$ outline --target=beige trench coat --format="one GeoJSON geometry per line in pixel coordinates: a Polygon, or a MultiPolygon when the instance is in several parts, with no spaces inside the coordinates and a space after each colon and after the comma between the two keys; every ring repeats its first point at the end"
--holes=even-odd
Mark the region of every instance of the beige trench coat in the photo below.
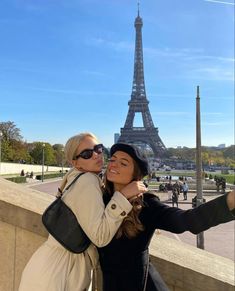
{"type": "MultiPolygon", "coordinates": [[[[48,239],[33,255],[26,266],[22,274],[19,291],[81,291],[88,290],[91,280],[91,270],[96,267],[98,259],[98,254],[95,247],[92,243],[87,250],[80,254],[75,254],[68,251],[61,245],[50,235],[48,239]]],[[[103,202],[101,187],[101,182],[97,175],[90,173],[86,173],[80,177],[72,187],[65,193],[63,198],[67,205],[71,207],[83,229],[94,244],[98,246],[104,246],[110,242],[120,225],[124,217],[131,211],[132,207],[128,200],[120,192],[115,192],[110,202],[105,208],[103,202]]],[[[74,178],[80,173],[77,169],[72,169],[67,175],[66,186],[71,183],[74,178]]]]}

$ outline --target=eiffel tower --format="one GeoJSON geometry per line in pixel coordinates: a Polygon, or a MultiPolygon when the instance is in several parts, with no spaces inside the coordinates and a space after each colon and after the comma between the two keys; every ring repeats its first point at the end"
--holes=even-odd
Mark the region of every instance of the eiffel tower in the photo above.
{"type": "Polygon", "coordinates": [[[149,101],[147,100],[145,88],[144,75],[143,58],[142,37],[142,33],[141,31],[143,24],[142,18],[139,15],[139,6],[138,9],[138,15],[135,20],[136,37],[135,42],[134,74],[132,88],[131,99],[128,103],[129,109],[125,123],[124,127],[121,130],[121,134],[117,142],[123,142],[137,144],[144,144],[150,146],[156,158],[163,155],[166,150],[166,148],[158,134],[158,128],[154,127],[154,124],[148,107],[149,101]],[[142,113],[143,127],[134,127],[133,124],[135,116],[135,113],[142,113]]]}

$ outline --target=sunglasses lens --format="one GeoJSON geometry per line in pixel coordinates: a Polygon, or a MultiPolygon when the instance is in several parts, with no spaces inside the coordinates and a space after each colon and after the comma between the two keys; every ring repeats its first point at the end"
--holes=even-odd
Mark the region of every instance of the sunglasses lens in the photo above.
{"type": "Polygon", "coordinates": [[[76,155],[76,159],[78,159],[80,157],[84,159],[90,159],[92,157],[93,153],[94,152],[98,154],[101,154],[103,152],[103,148],[104,148],[102,144],[97,144],[99,145],[95,145],[93,149],[87,149],[83,151],[77,156],[76,155]]]}
{"type": "Polygon", "coordinates": [[[81,152],[79,156],[84,159],[90,159],[91,158],[93,154],[93,150],[86,149],[88,150],[84,150],[82,153],[81,152]]]}
{"type": "Polygon", "coordinates": [[[99,145],[94,146],[94,150],[97,154],[101,154],[103,151],[103,145],[101,144],[97,144],[99,145]]]}

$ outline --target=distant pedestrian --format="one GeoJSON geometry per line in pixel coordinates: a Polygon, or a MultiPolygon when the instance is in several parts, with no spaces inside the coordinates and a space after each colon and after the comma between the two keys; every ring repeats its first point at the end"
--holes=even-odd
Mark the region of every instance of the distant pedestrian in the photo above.
{"type": "Polygon", "coordinates": [[[174,188],[179,196],[180,194],[180,186],[177,180],[173,186],[173,190],[174,188]]]}
{"type": "Polygon", "coordinates": [[[172,193],[172,204],[173,208],[175,203],[177,208],[178,206],[178,193],[176,189],[177,188],[173,188],[172,193]]]}
{"type": "Polygon", "coordinates": [[[185,200],[187,200],[187,195],[189,188],[187,183],[185,181],[182,186],[183,190],[184,201],[185,200]]]}
{"type": "Polygon", "coordinates": [[[167,186],[166,185],[168,194],[168,200],[171,200],[172,199],[172,195],[173,185],[172,186],[171,182],[170,182],[166,184],[167,186]]]}

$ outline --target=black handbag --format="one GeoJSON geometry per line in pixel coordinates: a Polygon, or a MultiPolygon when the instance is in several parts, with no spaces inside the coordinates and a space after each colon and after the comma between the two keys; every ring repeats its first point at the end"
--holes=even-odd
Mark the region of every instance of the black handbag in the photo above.
{"type": "Polygon", "coordinates": [[[75,183],[80,176],[85,173],[80,173],[66,188],[63,192],[59,190],[60,192],[60,196],[56,198],[56,200],[52,202],[44,212],[42,216],[42,222],[50,234],[65,248],[71,252],[76,253],[81,253],[85,251],[89,246],[91,242],[81,227],[75,215],[72,211],[64,202],[61,198],[66,191],[75,183]]]}

